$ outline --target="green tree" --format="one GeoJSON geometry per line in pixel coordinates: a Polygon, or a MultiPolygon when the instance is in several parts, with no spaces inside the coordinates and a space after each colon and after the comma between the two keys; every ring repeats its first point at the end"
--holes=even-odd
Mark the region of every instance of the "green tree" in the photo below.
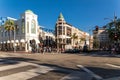
{"type": "Polygon", "coordinates": [[[74,34],[70,37],[73,39],[73,45],[75,45],[75,40],[78,39],[78,35],[77,37],[76,33],[72,33],[74,34]]]}
{"type": "Polygon", "coordinates": [[[116,40],[117,42],[118,38],[120,41],[120,20],[119,19],[113,22],[108,23],[108,27],[107,30],[109,34],[109,37],[111,41],[115,41],[116,40]]]}
{"type": "MultiPolygon", "coordinates": [[[[10,36],[11,38],[10,32],[14,30],[15,26],[14,21],[12,20],[7,20],[4,25],[5,30],[8,31],[9,41],[11,41],[10,36]]],[[[10,49],[10,44],[9,47],[10,49]]]]}
{"type": "Polygon", "coordinates": [[[80,42],[84,42],[85,40],[84,36],[83,38],[82,36],[80,39],[80,42]]]}
{"type": "Polygon", "coordinates": [[[100,47],[100,43],[98,39],[96,38],[98,37],[93,37],[93,47],[94,49],[98,49],[100,47]]]}

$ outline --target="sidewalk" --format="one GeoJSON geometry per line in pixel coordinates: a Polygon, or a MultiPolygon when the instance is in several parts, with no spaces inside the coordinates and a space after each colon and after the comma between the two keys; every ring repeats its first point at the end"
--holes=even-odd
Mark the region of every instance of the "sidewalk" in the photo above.
{"type": "Polygon", "coordinates": [[[84,54],[93,56],[104,57],[118,57],[119,59],[120,55],[120,54],[115,53],[113,54],[109,52],[111,51],[97,51],[95,52],[86,53],[84,54]]]}

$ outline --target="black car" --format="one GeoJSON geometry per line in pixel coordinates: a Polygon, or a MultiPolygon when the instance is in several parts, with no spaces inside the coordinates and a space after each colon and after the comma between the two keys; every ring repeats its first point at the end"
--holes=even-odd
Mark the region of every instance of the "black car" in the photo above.
{"type": "Polygon", "coordinates": [[[80,53],[80,50],[78,49],[68,49],[63,52],[65,53],[80,53]]]}

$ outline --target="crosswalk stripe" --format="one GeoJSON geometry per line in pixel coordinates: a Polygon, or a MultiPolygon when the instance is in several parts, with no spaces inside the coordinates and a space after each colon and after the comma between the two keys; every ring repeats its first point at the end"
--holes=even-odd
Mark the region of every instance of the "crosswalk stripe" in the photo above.
{"type": "Polygon", "coordinates": [[[120,66],[118,66],[111,64],[106,64],[106,65],[117,68],[120,68],[120,66]]]}
{"type": "Polygon", "coordinates": [[[21,72],[19,73],[13,74],[8,76],[2,77],[0,77],[0,80],[25,80],[33,77],[38,75],[40,74],[34,73],[30,72],[32,73],[28,72],[21,72]]]}
{"type": "Polygon", "coordinates": [[[50,69],[44,68],[46,69],[36,68],[36,69],[32,69],[24,72],[21,72],[13,74],[6,76],[0,77],[0,80],[26,80],[39,75],[43,73],[46,73],[54,69],[50,69]]]}
{"type": "MultiPolygon", "coordinates": [[[[15,64],[11,64],[2,66],[0,67],[0,71],[13,70],[11,69],[20,68],[25,66],[29,66],[29,65],[37,67],[38,68],[31,69],[24,71],[19,72],[7,75],[0,77],[0,80],[26,80],[36,76],[39,76],[40,74],[44,74],[52,70],[54,70],[54,68],[49,67],[36,64],[27,62],[23,62],[18,61],[17,60],[15,64]]],[[[14,62],[16,61],[9,60],[11,61],[6,61],[9,63],[10,62],[14,62]]]]}
{"type": "Polygon", "coordinates": [[[6,62],[9,62],[7,63],[11,62],[15,62],[15,64],[11,64],[5,65],[0,67],[0,71],[2,72],[3,71],[11,70],[11,71],[15,69],[16,68],[20,68],[26,66],[34,66],[38,68],[34,68],[23,71],[19,71],[11,74],[11,73],[8,75],[4,75],[0,77],[0,80],[25,80],[33,78],[37,76],[41,76],[41,74],[46,74],[51,71],[54,70],[58,69],[54,67],[52,67],[44,66],[32,63],[19,61],[13,61],[11,60],[6,62]]]}
{"type": "Polygon", "coordinates": [[[104,79],[102,77],[96,74],[88,69],[81,65],[77,65],[77,67],[79,67],[91,75],[98,80],[104,79]]]}
{"type": "Polygon", "coordinates": [[[0,72],[1,71],[7,70],[20,67],[26,66],[31,64],[30,63],[24,62],[18,62],[17,64],[13,64],[5,66],[1,66],[0,68],[0,72]]]}
{"type": "Polygon", "coordinates": [[[120,80],[120,77],[114,77],[114,78],[102,79],[105,80],[120,80]]]}
{"type": "Polygon", "coordinates": [[[85,72],[81,72],[77,71],[75,72],[74,72],[70,74],[69,73],[66,77],[65,75],[62,79],[59,80],[92,80],[92,76],[89,74],[85,72]]]}

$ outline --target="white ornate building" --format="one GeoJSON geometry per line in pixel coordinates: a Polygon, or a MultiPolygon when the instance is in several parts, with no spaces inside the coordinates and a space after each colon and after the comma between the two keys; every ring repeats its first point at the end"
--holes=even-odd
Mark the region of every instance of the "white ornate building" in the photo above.
{"type": "Polygon", "coordinates": [[[1,32],[2,30],[1,34],[2,34],[0,37],[0,42],[3,44],[2,47],[4,46],[5,48],[5,44],[9,44],[11,45],[10,48],[14,48],[14,43],[16,47],[16,50],[20,50],[28,52],[29,51],[31,51],[30,40],[33,40],[33,38],[36,42],[36,44],[39,43],[38,37],[39,33],[38,18],[39,17],[30,10],[26,10],[20,17],[20,19],[16,20],[14,20],[15,24],[15,27],[16,29],[14,33],[12,30],[10,34],[11,34],[11,37],[9,42],[8,36],[8,32],[3,28],[5,27],[0,28],[2,29],[1,32]],[[14,38],[14,34],[15,32],[15,37],[14,38]]]}
{"type": "Polygon", "coordinates": [[[64,49],[68,49],[76,47],[82,47],[86,44],[90,45],[89,44],[89,39],[86,38],[89,38],[89,34],[80,30],[72,25],[67,23],[64,18],[61,12],[58,18],[55,26],[56,36],[57,48],[59,49],[60,48],[64,49]],[[75,33],[77,37],[78,35],[77,39],[73,39],[72,37],[75,33]],[[84,38],[84,39],[82,42],[81,39],[84,38]]]}

